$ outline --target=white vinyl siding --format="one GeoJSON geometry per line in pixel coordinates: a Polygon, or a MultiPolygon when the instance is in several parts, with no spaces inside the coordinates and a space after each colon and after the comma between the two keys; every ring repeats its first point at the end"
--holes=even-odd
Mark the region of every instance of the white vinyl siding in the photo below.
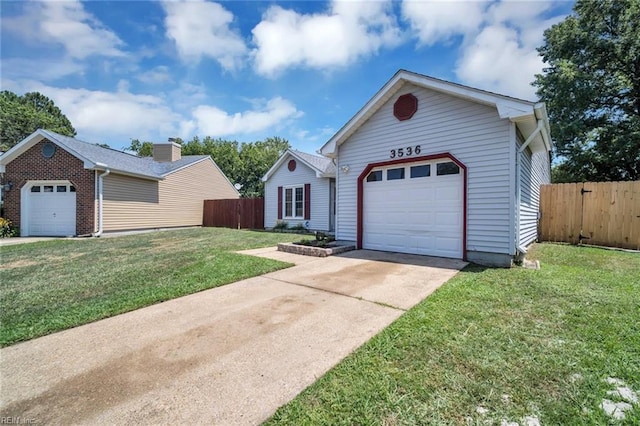
{"type": "Polygon", "coordinates": [[[550,183],[550,168],[549,155],[546,151],[532,154],[530,149],[526,148],[520,155],[520,163],[521,167],[520,180],[520,196],[519,215],[520,219],[519,234],[519,245],[525,247],[536,240],[538,232],[538,216],[540,197],[540,185],[550,183]]]}
{"type": "Polygon", "coordinates": [[[114,174],[104,177],[104,211],[103,222],[105,231],[186,226],[202,226],[204,200],[238,198],[239,196],[226,178],[211,160],[207,159],[170,174],[163,181],[154,181],[114,174]]]}
{"type": "Polygon", "coordinates": [[[496,109],[433,91],[406,84],[339,148],[338,159],[338,170],[347,164],[350,168],[348,174],[338,173],[337,180],[339,199],[337,226],[337,239],[356,240],[356,218],[357,178],[367,164],[390,160],[390,149],[421,145],[421,156],[449,152],[466,165],[468,175],[467,250],[497,253],[509,253],[513,244],[510,231],[510,164],[509,160],[510,138],[510,122],[506,119],[500,119],[496,109]],[[400,95],[411,93],[418,98],[418,110],[411,120],[399,121],[393,116],[393,103],[400,95]]]}
{"type": "MultiPolygon", "coordinates": [[[[289,159],[294,158],[290,156],[282,164],[269,178],[265,183],[265,228],[271,228],[276,225],[278,212],[278,187],[283,187],[283,203],[285,199],[285,188],[304,187],[304,184],[310,184],[311,199],[309,229],[325,231],[329,231],[329,211],[330,207],[329,198],[330,178],[317,178],[315,171],[300,161],[296,159],[296,168],[293,172],[289,171],[287,166],[289,159]]],[[[304,202],[301,217],[296,219],[286,218],[286,212],[283,204],[283,220],[287,222],[290,227],[305,223],[304,217],[304,202]]],[[[294,201],[293,207],[295,211],[295,192],[293,192],[294,201]]]]}

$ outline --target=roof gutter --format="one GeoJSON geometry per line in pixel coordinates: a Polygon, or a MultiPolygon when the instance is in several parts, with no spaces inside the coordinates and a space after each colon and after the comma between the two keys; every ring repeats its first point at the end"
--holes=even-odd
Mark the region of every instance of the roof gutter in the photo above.
{"type": "Polygon", "coordinates": [[[534,112],[535,116],[538,120],[542,120],[544,127],[541,132],[541,135],[548,151],[552,150],[551,132],[549,120],[545,103],[539,103],[534,106],[534,112]]]}
{"type": "MultiPolygon", "coordinates": [[[[111,170],[108,168],[106,168],[105,172],[99,175],[98,176],[98,231],[92,234],[93,237],[99,237],[102,235],[103,231],[103,179],[111,173],[111,170]]],[[[102,165],[101,163],[96,165],[102,165]]]]}

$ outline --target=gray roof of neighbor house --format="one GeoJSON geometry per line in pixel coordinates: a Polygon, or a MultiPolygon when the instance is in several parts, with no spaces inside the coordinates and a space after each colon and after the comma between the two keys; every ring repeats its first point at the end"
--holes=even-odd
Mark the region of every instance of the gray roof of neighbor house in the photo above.
{"type": "Polygon", "coordinates": [[[30,146],[29,142],[38,141],[45,138],[58,145],[85,162],[85,168],[102,170],[107,168],[120,173],[160,180],[170,173],[210,157],[206,155],[184,156],[179,160],[171,162],[156,162],[150,157],[143,157],[90,143],[66,136],[47,130],[39,129],[2,156],[2,163],[5,164],[13,159],[11,155],[15,148],[15,156],[21,153],[21,148],[26,149],[30,146]]]}
{"type": "Polygon", "coordinates": [[[336,167],[333,161],[329,158],[310,154],[300,151],[296,150],[291,150],[294,152],[300,157],[320,171],[325,174],[335,174],[336,170],[336,167]]]}

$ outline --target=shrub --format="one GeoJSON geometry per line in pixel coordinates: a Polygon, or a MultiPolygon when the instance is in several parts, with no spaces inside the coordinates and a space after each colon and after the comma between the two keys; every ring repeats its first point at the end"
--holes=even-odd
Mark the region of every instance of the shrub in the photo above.
{"type": "Polygon", "coordinates": [[[287,229],[288,227],[288,223],[285,221],[278,220],[276,224],[273,228],[274,231],[282,231],[287,229]]]}
{"type": "Polygon", "coordinates": [[[334,236],[325,234],[324,232],[317,231],[315,234],[316,241],[320,242],[324,242],[326,244],[335,241],[335,240],[334,236]]]}
{"type": "Polygon", "coordinates": [[[6,238],[14,236],[16,234],[16,230],[13,226],[10,220],[0,217],[0,238],[6,238]]]}
{"type": "Polygon", "coordinates": [[[292,230],[301,231],[305,231],[307,230],[303,223],[299,223],[292,227],[291,228],[292,230]]]}
{"type": "Polygon", "coordinates": [[[293,243],[295,244],[307,246],[319,247],[323,248],[330,247],[331,243],[335,241],[335,238],[331,235],[327,235],[322,232],[315,232],[315,239],[304,239],[300,241],[293,243]]]}

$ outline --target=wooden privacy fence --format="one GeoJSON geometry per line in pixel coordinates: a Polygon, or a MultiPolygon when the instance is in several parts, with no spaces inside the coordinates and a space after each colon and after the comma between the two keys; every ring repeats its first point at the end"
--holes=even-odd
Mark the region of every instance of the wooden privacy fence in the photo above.
{"type": "Polygon", "coordinates": [[[204,203],[203,222],[203,226],[208,227],[217,227],[259,229],[264,229],[264,198],[241,198],[239,199],[205,200],[204,203]]]}
{"type": "Polygon", "coordinates": [[[547,241],[566,242],[575,244],[582,243],[640,250],[640,181],[626,182],[572,183],[544,185],[541,188],[540,211],[541,239],[547,241]]]}

